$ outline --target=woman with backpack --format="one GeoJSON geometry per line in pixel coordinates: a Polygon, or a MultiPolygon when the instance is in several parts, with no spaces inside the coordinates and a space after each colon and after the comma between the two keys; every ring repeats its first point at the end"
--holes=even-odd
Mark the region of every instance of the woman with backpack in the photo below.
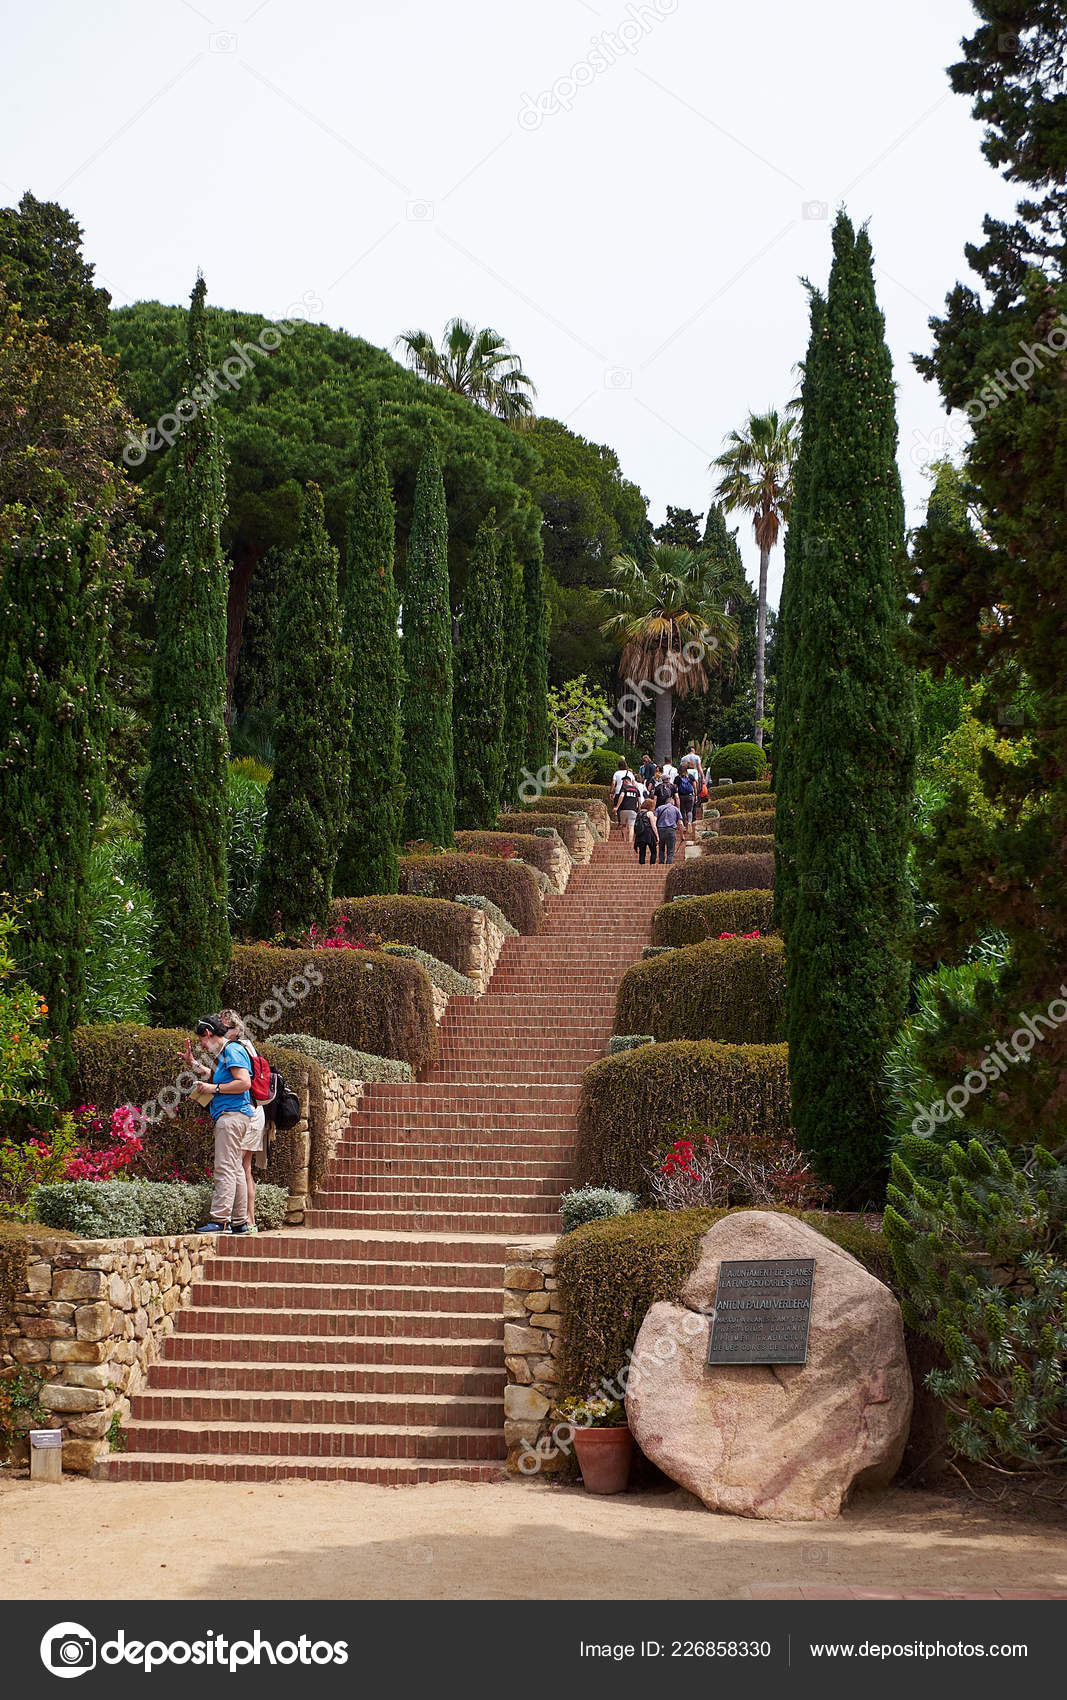
{"type": "Polygon", "coordinates": [[[249,1055],[252,1065],[253,1086],[252,1095],[253,1112],[249,1129],[242,1137],[241,1152],[247,1199],[247,1224],[249,1233],[259,1232],[255,1222],[255,1183],[253,1175],[253,1158],[260,1167],[266,1167],[266,1111],[264,1102],[258,1101],[256,1089],[256,1077],[261,1071],[266,1059],[261,1059],[250,1039],[240,1015],[231,1008],[219,1011],[219,1020],[227,1025],[227,1042],[237,1040],[249,1055]],[[255,1069],[258,1060],[261,1064],[261,1070],[255,1069]]]}
{"type": "Polygon", "coordinates": [[[214,1061],[213,1068],[194,1059],[189,1039],[182,1050],[186,1067],[204,1083],[201,1089],[207,1096],[207,1106],[214,1126],[215,1140],[211,1217],[195,1231],[207,1233],[247,1233],[247,1199],[242,1150],[244,1140],[249,1136],[253,1114],[251,1094],[252,1061],[242,1042],[228,1038],[229,1028],[217,1014],[197,1021],[195,1032],[203,1048],[214,1061]]]}
{"type": "Polygon", "coordinates": [[[631,770],[627,769],[619,789],[617,807],[619,824],[627,830],[628,841],[632,846],[634,842],[634,829],[637,813],[641,802],[643,789],[631,770]]]}
{"type": "Polygon", "coordinates": [[[638,855],[639,865],[645,865],[647,849],[650,866],[657,866],[657,852],[659,840],[654,809],[654,799],[650,797],[642,801],[635,820],[633,842],[638,855]]]}

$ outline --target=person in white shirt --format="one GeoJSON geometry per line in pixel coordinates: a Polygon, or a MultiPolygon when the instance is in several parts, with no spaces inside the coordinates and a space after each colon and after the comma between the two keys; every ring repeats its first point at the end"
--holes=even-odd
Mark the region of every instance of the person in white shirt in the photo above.
{"type": "Polygon", "coordinates": [[[663,763],[662,770],[664,777],[672,784],[678,779],[678,770],[669,759],[663,763]]]}

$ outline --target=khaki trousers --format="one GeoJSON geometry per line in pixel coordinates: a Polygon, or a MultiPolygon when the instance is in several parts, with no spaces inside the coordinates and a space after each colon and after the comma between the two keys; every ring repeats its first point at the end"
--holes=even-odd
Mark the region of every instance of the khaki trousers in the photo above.
{"type": "Polygon", "coordinates": [[[238,1111],[221,1113],[214,1123],[215,1147],[211,1220],[223,1222],[244,1222],[247,1218],[247,1192],[242,1159],[242,1140],[250,1127],[250,1118],[238,1111]]]}

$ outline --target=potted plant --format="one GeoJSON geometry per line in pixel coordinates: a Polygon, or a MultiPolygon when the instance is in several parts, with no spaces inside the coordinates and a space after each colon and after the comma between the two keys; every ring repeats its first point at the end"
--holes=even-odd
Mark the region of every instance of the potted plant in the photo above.
{"type": "Polygon", "coordinates": [[[619,1401],[604,1397],[591,1396],[586,1398],[570,1398],[559,1407],[560,1417],[573,1427],[574,1445],[585,1489],[591,1493],[610,1494],[626,1491],[632,1458],[633,1440],[627,1423],[624,1405],[619,1401]]]}

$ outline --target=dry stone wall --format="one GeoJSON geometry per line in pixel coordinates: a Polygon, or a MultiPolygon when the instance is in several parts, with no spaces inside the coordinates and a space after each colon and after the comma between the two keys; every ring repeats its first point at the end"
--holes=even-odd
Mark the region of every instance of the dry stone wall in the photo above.
{"type": "Polygon", "coordinates": [[[522,1243],[507,1247],[504,1283],[505,1418],[504,1429],[508,1469],[515,1473],[526,1446],[536,1447],[539,1437],[549,1434],[548,1414],[558,1395],[558,1350],[561,1321],[558,1309],[553,1247],[522,1243]]]}

